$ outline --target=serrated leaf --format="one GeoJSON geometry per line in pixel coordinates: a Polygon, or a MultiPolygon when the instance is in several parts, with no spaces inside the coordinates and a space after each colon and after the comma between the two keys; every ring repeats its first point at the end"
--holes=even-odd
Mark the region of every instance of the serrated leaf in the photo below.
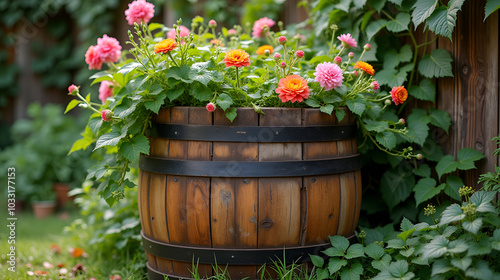
{"type": "Polygon", "coordinates": [[[451,118],[448,112],[441,110],[433,108],[430,108],[429,111],[430,123],[437,127],[439,127],[443,129],[448,134],[448,130],[451,125],[451,118]]]}
{"type": "Polygon", "coordinates": [[[384,256],[385,252],[383,248],[378,245],[374,243],[372,243],[365,247],[364,251],[366,255],[376,260],[379,260],[384,256]]]}
{"type": "Polygon", "coordinates": [[[211,99],[213,95],[213,91],[208,87],[198,82],[193,82],[190,88],[190,94],[192,94],[197,100],[202,101],[207,101],[211,99]]]}
{"type": "Polygon", "coordinates": [[[320,104],[316,99],[310,98],[304,101],[307,105],[311,107],[316,108],[320,107],[320,104]]]}
{"type": "Polygon", "coordinates": [[[428,79],[424,79],[420,82],[420,86],[412,85],[410,86],[408,90],[409,95],[410,95],[420,100],[427,101],[435,102],[436,88],[432,81],[428,79]]]}
{"type": "Polygon", "coordinates": [[[378,12],[380,12],[385,5],[385,4],[387,0],[371,0],[370,3],[373,8],[378,12]]]}
{"type": "Polygon", "coordinates": [[[452,204],[445,209],[441,215],[441,219],[439,225],[441,226],[450,223],[458,221],[460,221],[466,217],[466,216],[461,208],[458,204],[452,204]]]}
{"type": "Polygon", "coordinates": [[[344,256],[345,250],[340,249],[338,248],[332,247],[330,248],[325,249],[327,250],[322,251],[324,254],[330,257],[337,257],[344,256]]]}
{"type": "MultiPolygon", "coordinates": [[[[400,228],[400,229],[402,232],[412,230],[410,229],[414,229],[414,226],[412,222],[405,217],[404,217],[401,223],[400,228]]],[[[403,239],[406,240],[406,239],[407,238],[403,239]]]]}
{"type": "Polygon", "coordinates": [[[429,132],[429,127],[425,122],[419,121],[412,121],[408,118],[408,129],[407,134],[410,138],[409,140],[420,145],[424,145],[425,142],[429,132]]]}
{"type": "Polygon", "coordinates": [[[419,72],[424,76],[428,78],[453,77],[452,68],[452,64],[453,60],[449,52],[443,49],[434,49],[430,55],[423,56],[419,63],[418,68],[419,72]]]}
{"type": "Polygon", "coordinates": [[[339,3],[334,5],[334,7],[347,13],[349,12],[349,10],[352,0],[340,0],[339,3]]]}
{"type": "Polygon", "coordinates": [[[190,67],[186,65],[182,65],[181,67],[172,67],[166,70],[165,77],[166,79],[171,78],[182,81],[182,82],[187,83],[192,83],[193,81],[190,77],[191,72],[191,68],[190,67]]]}
{"type": "Polygon", "coordinates": [[[415,178],[412,173],[408,172],[402,172],[396,169],[391,169],[388,171],[386,171],[382,177],[381,186],[381,191],[383,195],[384,200],[390,209],[392,209],[399,203],[407,199],[411,194],[413,188],[415,184],[415,178]]]}
{"type": "Polygon", "coordinates": [[[465,258],[454,258],[450,260],[451,265],[465,272],[469,268],[472,263],[472,258],[468,257],[463,257],[465,258]]]}
{"type": "Polygon", "coordinates": [[[500,251],[500,229],[497,228],[494,232],[492,237],[490,237],[490,239],[489,243],[490,243],[492,248],[498,251],[500,251]]]}
{"type": "Polygon", "coordinates": [[[452,198],[458,201],[462,200],[461,199],[458,193],[458,191],[464,184],[461,178],[457,176],[447,176],[446,179],[446,186],[444,190],[445,193],[452,198]]]}
{"type": "Polygon", "coordinates": [[[400,250],[399,253],[403,256],[407,258],[408,258],[413,255],[415,251],[415,247],[410,247],[409,249],[405,250],[400,250]]]}
{"type": "Polygon", "coordinates": [[[149,110],[157,114],[159,110],[164,103],[165,98],[167,97],[167,93],[163,93],[159,95],[155,95],[155,100],[153,101],[148,101],[144,102],[144,106],[149,110]]]}
{"type": "Polygon", "coordinates": [[[345,256],[346,259],[351,259],[364,256],[364,249],[363,245],[359,244],[354,244],[349,247],[345,256]]]}
{"type": "Polygon", "coordinates": [[[381,19],[370,23],[366,28],[366,33],[368,41],[370,41],[375,34],[376,34],[386,26],[387,22],[387,20],[381,19]]]}
{"type": "Polygon", "coordinates": [[[101,147],[106,146],[116,146],[119,142],[121,139],[125,137],[126,133],[122,133],[122,134],[115,132],[111,132],[103,135],[97,140],[95,150],[101,147]]]}
{"type": "Polygon", "coordinates": [[[436,236],[431,242],[425,245],[423,251],[423,256],[422,254],[423,259],[435,258],[439,258],[441,256],[446,253],[448,244],[449,242],[445,237],[441,236],[436,236]]]}
{"type": "Polygon", "coordinates": [[[343,110],[335,110],[335,115],[337,119],[338,122],[341,122],[344,118],[346,114],[347,113],[343,110]]]}
{"type": "Polygon", "coordinates": [[[432,274],[430,275],[435,276],[441,274],[443,274],[451,270],[453,270],[453,268],[451,265],[449,260],[445,260],[439,259],[434,262],[432,266],[432,274]]]}
{"type": "Polygon", "coordinates": [[[432,14],[435,9],[438,2],[438,0],[417,0],[415,4],[413,6],[414,9],[412,13],[412,20],[414,24],[416,30],[417,27],[422,23],[432,14]]]}
{"type": "Polygon", "coordinates": [[[332,275],[338,271],[347,264],[347,261],[343,259],[342,260],[338,258],[334,257],[336,258],[330,258],[328,265],[328,269],[331,276],[332,275]]]}
{"type": "Polygon", "coordinates": [[[451,39],[451,36],[456,23],[457,12],[460,10],[465,0],[451,0],[448,4],[448,6],[442,6],[436,9],[428,19],[427,24],[430,30],[439,35],[445,36],[451,39]]]}
{"type": "Polygon", "coordinates": [[[387,248],[402,249],[404,248],[405,244],[404,240],[400,239],[392,239],[388,241],[387,248]]]}
{"type": "Polygon", "coordinates": [[[358,280],[360,279],[360,275],[362,275],[364,270],[361,264],[356,262],[356,263],[351,264],[349,267],[342,269],[341,275],[341,279],[348,280],[358,280]]]}
{"type": "Polygon", "coordinates": [[[220,95],[219,95],[217,99],[216,100],[217,105],[225,111],[226,110],[233,104],[233,102],[232,98],[228,95],[224,93],[220,95]]]}
{"type": "Polygon", "coordinates": [[[373,9],[372,11],[368,11],[364,13],[362,23],[361,21],[360,30],[363,31],[364,31],[368,23],[372,16],[375,12],[373,9]]]}
{"type": "Polygon", "coordinates": [[[389,128],[389,126],[387,122],[383,121],[377,121],[369,119],[364,119],[366,120],[363,120],[365,127],[368,131],[381,132],[382,132],[389,128]]]}
{"type": "Polygon", "coordinates": [[[483,221],[481,218],[477,218],[472,221],[473,222],[468,221],[464,221],[462,224],[464,229],[476,235],[479,230],[482,226],[483,225],[483,221]]]}
{"type": "Polygon", "coordinates": [[[70,101],[67,106],[64,113],[65,114],[77,106],[81,103],[83,102],[76,99],[74,99],[70,101]]]}
{"type": "Polygon", "coordinates": [[[500,8],[500,0],[488,0],[486,4],[484,9],[485,11],[485,16],[483,21],[485,21],[487,17],[500,8]]]}
{"type": "Polygon", "coordinates": [[[226,116],[231,122],[236,118],[237,114],[237,110],[236,108],[232,108],[227,112],[225,114],[226,116]]]}
{"type": "Polygon", "coordinates": [[[390,264],[389,269],[389,271],[393,277],[403,278],[408,271],[409,266],[407,262],[408,261],[401,260],[399,260],[395,262],[390,264]]]}
{"type": "Polygon", "coordinates": [[[485,238],[481,238],[480,240],[479,238],[479,242],[470,242],[470,247],[467,253],[467,256],[480,256],[489,254],[492,250],[492,249],[489,243],[489,239],[485,238]]]}
{"type": "Polygon", "coordinates": [[[496,192],[491,192],[479,191],[474,193],[473,193],[471,197],[470,198],[470,202],[475,204],[476,206],[476,211],[481,212],[487,212],[496,213],[497,211],[495,207],[491,204],[491,201],[495,198],[496,194],[496,192]]]}
{"type": "Polygon", "coordinates": [[[185,89],[186,88],[180,87],[175,89],[170,89],[166,91],[168,99],[171,101],[173,101],[183,94],[185,89]]]}
{"type": "Polygon", "coordinates": [[[453,172],[457,169],[457,164],[455,161],[454,157],[450,155],[443,156],[436,166],[436,170],[439,179],[445,174],[453,172]]]}
{"type": "Polygon", "coordinates": [[[311,261],[315,267],[319,267],[319,268],[323,267],[324,263],[324,259],[322,257],[315,255],[313,255],[309,254],[309,255],[311,259],[311,261]]]}
{"type": "Polygon", "coordinates": [[[366,106],[364,102],[358,99],[354,99],[356,100],[348,100],[346,103],[347,107],[354,113],[360,116],[361,116],[366,108],[366,106]]]}
{"type": "Polygon", "coordinates": [[[387,30],[392,31],[390,32],[398,33],[403,31],[408,30],[408,26],[410,22],[411,19],[410,14],[401,12],[399,13],[398,13],[395,19],[388,22],[387,22],[386,26],[387,30]]]}
{"type": "Polygon", "coordinates": [[[371,262],[371,264],[374,268],[379,270],[382,271],[387,271],[389,267],[391,259],[391,257],[389,254],[385,254],[380,260],[375,260],[371,262]]]}
{"type": "Polygon", "coordinates": [[[134,162],[136,161],[141,153],[145,154],[149,154],[149,142],[147,138],[143,135],[136,135],[128,141],[122,143],[120,146],[119,152],[129,160],[129,161],[134,162]]]}
{"type": "Polygon", "coordinates": [[[354,0],[353,2],[356,7],[361,9],[362,8],[364,7],[367,1],[368,0],[354,0]]]}
{"type": "Polygon", "coordinates": [[[474,162],[484,158],[484,155],[480,152],[472,148],[464,148],[460,150],[459,151],[457,157],[458,158],[457,163],[457,168],[461,170],[475,169],[475,165],[474,162]]]}
{"type": "Polygon", "coordinates": [[[423,178],[418,181],[418,182],[414,189],[415,194],[416,206],[420,205],[421,203],[430,199],[441,193],[444,189],[446,185],[445,184],[441,184],[437,187],[435,187],[437,183],[434,179],[430,178],[423,178]]]}
{"type": "Polygon", "coordinates": [[[406,243],[406,241],[412,234],[415,230],[415,228],[408,230],[401,233],[397,235],[398,238],[402,240],[406,243]]]}
{"type": "Polygon", "coordinates": [[[401,86],[404,82],[406,79],[407,73],[402,71],[400,72],[393,68],[389,68],[391,69],[384,69],[380,71],[379,71],[375,74],[374,79],[378,81],[380,85],[387,85],[390,87],[394,87],[401,86]]]}
{"type": "Polygon", "coordinates": [[[324,106],[322,106],[320,107],[320,111],[327,114],[331,115],[333,111],[334,107],[332,104],[328,104],[324,106]]]}
{"type": "Polygon", "coordinates": [[[376,137],[376,141],[389,150],[390,150],[396,147],[397,141],[396,137],[394,133],[390,131],[386,131],[382,133],[377,133],[375,139],[376,137]]]}
{"type": "Polygon", "coordinates": [[[429,165],[425,164],[422,164],[416,168],[412,169],[413,174],[417,175],[418,176],[423,177],[425,178],[430,177],[431,173],[431,169],[430,169],[429,165]]]}
{"type": "Polygon", "coordinates": [[[191,71],[189,74],[189,79],[199,82],[204,85],[207,86],[210,81],[212,80],[212,76],[210,71],[206,71],[196,72],[191,71]]]}

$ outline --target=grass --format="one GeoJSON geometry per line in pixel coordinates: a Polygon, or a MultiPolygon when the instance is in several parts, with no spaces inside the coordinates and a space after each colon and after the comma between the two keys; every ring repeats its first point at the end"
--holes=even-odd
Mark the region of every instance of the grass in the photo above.
{"type": "Polygon", "coordinates": [[[89,233],[84,230],[78,234],[64,232],[65,227],[70,225],[72,221],[79,217],[78,213],[74,212],[66,219],[61,219],[56,215],[43,219],[36,219],[30,212],[22,212],[17,214],[15,244],[8,244],[9,233],[6,209],[0,213],[2,224],[0,232],[0,279],[39,279],[39,276],[30,276],[29,272],[44,271],[48,272],[47,276],[42,279],[59,279],[59,269],[56,265],[63,265],[70,273],[74,267],[80,264],[85,268],[85,273],[70,277],[66,279],[88,279],[92,277],[99,279],[108,279],[112,275],[118,274],[123,279],[144,279],[143,268],[146,262],[144,254],[139,252],[133,256],[123,255],[112,257],[105,256],[94,247],[87,245],[89,233]],[[11,245],[16,247],[16,264],[15,271],[10,271],[9,254],[11,245]],[[70,251],[74,248],[82,248],[88,257],[74,257],[70,251]],[[55,244],[61,248],[60,254],[50,248],[55,244]],[[54,268],[44,267],[44,262],[51,264],[54,268]]]}

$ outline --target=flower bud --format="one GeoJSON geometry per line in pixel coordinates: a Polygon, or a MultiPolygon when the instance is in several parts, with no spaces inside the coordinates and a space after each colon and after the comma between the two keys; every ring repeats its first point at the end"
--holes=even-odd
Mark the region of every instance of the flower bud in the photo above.
{"type": "Polygon", "coordinates": [[[356,70],[352,72],[354,73],[353,74],[356,76],[360,75],[359,74],[357,70],[356,70]]]}
{"type": "Polygon", "coordinates": [[[333,30],[338,30],[339,29],[337,25],[335,24],[333,24],[329,27],[333,30]]]}
{"type": "Polygon", "coordinates": [[[405,124],[405,119],[403,118],[401,118],[398,123],[399,124],[405,124]]]}
{"type": "Polygon", "coordinates": [[[197,46],[193,43],[192,42],[189,46],[190,49],[195,49],[196,47],[197,46]]]}
{"type": "Polygon", "coordinates": [[[286,62],[281,62],[280,67],[284,69],[284,68],[288,67],[287,66],[286,62]]]}
{"type": "Polygon", "coordinates": [[[364,50],[367,51],[371,50],[372,46],[369,44],[365,44],[364,46],[364,50]]]}
{"type": "Polygon", "coordinates": [[[208,26],[211,28],[215,28],[217,26],[217,22],[216,21],[212,19],[212,20],[209,21],[208,26]]]}
{"type": "Polygon", "coordinates": [[[392,104],[390,103],[392,103],[390,99],[386,99],[385,101],[385,105],[388,106],[392,104]]]}
{"type": "Polygon", "coordinates": [[[215,110],[215,104],[211,102],[207,104],[206,107],[207,111],[212,112],[216,111],[215,110]]]}
{"type": "Polygon", "coordinates": [[[334,62],[339,65],[342,63],[342,58],[340,56],[336,56],[334,59],[334,62]]]}
{"type": "Polygon", "coordinates": [[[422,160],[423,159],[423,155],[419,153],[419,154],[416,155],[416,157],[418,160],[422,160]]]}
{"type": "Polygon", "coordinates": [[[349,52],[348,55],[349,59],[353,59],[354,57],[354,53],[353,52],[349,52]]]}
{"type": "Polygon", "coordinates": [[[112,111],[108,110],[103,110],[101,116],[104,121],[110,121],[113,116],[114,115],[112,111]]]}
{"type": "Polygon", "coordinates": [[[267,56],[268,56],[272,53],[269,52],[271,51],[267,49],[264,51],[264,55],[267,56]]]}
{"type": "Polygon", "coordinates": [[[279,53],[275,53],[274,56],[274,58],[277,62],[281,57],[281,55],[279,53]]]}
{"type": "Polygon", "coordinates": [[[370,86],[374,91],[377,91],[380,87],[378,82],[377,81],[373,81],[370,86]]]}
{"type": "Polygon", "coordinates": [[[232,36],[237,34],[237,31],[234,29],[229,29],[228,32],[228,36],[232,36]]]}
{"type": "Polygon", "coordinates": [[[283,29],[284,25],[285,24],[281,21],[278,21],[278,25],[281,31],[283,29]]]}
{"type": "Polygon", "coordinates": [[[295,51],[297,52],[295,53],[297,57],[302,58],[304,56],[304,52],[301,50],[297,50],[299,51],[295,51]]]}
{"type": "Polygon", "coordinates": [[[278,38],[278,42],[282,45],[285,45],[287,41],[287,38],[285,36],[281,36],[278,38]]]}
{"type": "Polygon", "coordinates": [[[72,95],[75,96],[78,92],[79,94],[79,88],[73,84],[69,86],[68,89],[68,95],[72,95]]]}

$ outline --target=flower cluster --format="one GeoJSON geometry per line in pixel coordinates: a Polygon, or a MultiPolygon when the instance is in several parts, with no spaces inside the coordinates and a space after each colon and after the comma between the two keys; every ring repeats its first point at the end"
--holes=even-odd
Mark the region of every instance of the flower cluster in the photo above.
{"type": "MultiPolygon", "coordinates": [[[[122,47],[116,39],[105,35],[97,40],[97,46],[90,46],[85,56],[89,69],[101,70],[103,64],[108,64],[108,68],[92,76],[94,83],[100,82],[98,99],[102,102],[94,103],[90,95],[82,96],[79,87],[73,85],[68,88],[68,93],[77,97],[68,106],[68,110],[77,106],[93,110],[88,129],[73,150],[83,149],[96,142],[96,149],[108,146],[124,152],[116,161],[115,171],[127,172],[128,164],[149,150],[148,141],[144,134],[148,127],[150,116],[159,112],[162,107],[175,106],[203,106],[208,111],[222,110],[231,122],[237,117],[237,107],[252,107],[259,113],[262,107],[314,107],[327,114],[334,114],[340,122],[344,117],[345,111],[340,107],[348,107],[354,114],[365,139],[369,139],[381,149],[390,152],[396,147],[396,133],[406,137],[405,122],[397,119],[385,120],[382,114],[386,108],[404,103],[409,95],[403,86],[395,87],[389,92],[383,90],[380,83],[374,79],[376,72],[372,65],[362,58],[373,48],[365,43],[361,49],[355,37],[348,33],[336,36],[337,26],[332,26],[331,42],[318,51],[304,35],[291,33],[282,29],[282,23],[278,23],[280,31],[276,31],[276,21],[265,17],[254,22],[251,34],[245,33],[241,25],[230,28],[220,27],[215,20],[204,21],[201,17],[193,18],[190,29],[183,25],[180,19],[173,27],[166,27],[160,24],[148,24],[154,14],[154,6],[144,0],[137,0],[129,4],[125,14],[127,22],[134,25],[135,36],[129,31],[129,43],[133,46],[125,56],[121,52],[122,47]],[[135,148],[130,150],[122,146],[135,148]]],[[[127,184],[127,177],[116,175],[112,186],[122,186],[127,184]]],[[[415,157],[408,148],[396,154],[406,157],[415,157]]],[[[107,192],[109,196],[120,197],[119,188],[107,192]]]]}

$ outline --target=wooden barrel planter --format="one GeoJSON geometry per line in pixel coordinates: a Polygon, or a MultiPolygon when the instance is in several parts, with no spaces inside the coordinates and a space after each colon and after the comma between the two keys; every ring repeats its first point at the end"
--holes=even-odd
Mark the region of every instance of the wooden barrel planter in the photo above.
{"type": "Polygon", "coordinates": [[[140,157],[139,200],[143,242],[148,261],[147,265],[150,279],[190,279],[193,266],[197,264],[200,276],[212,276],[214,263],[227,270],[232,279],[256,279],[263,264],[284,256],[286,261],[309,261],[309,254],[317,254],[329,246],[329,235],[352,236],[357,224],[361,203],[361,163],[355,140],[356,129],[352,115],[346,110],[346,116],[340,124],[335,117],[320,112],[316,109],[284,108],[263,108],[264,115],[255,113],[252,108],[240,108],[236,119],[231,124],[220,109],[210,114],[205,108],[191,107],[172,107],[161,111],[154,119],[150,137],[150,155],[140,157]]]}

